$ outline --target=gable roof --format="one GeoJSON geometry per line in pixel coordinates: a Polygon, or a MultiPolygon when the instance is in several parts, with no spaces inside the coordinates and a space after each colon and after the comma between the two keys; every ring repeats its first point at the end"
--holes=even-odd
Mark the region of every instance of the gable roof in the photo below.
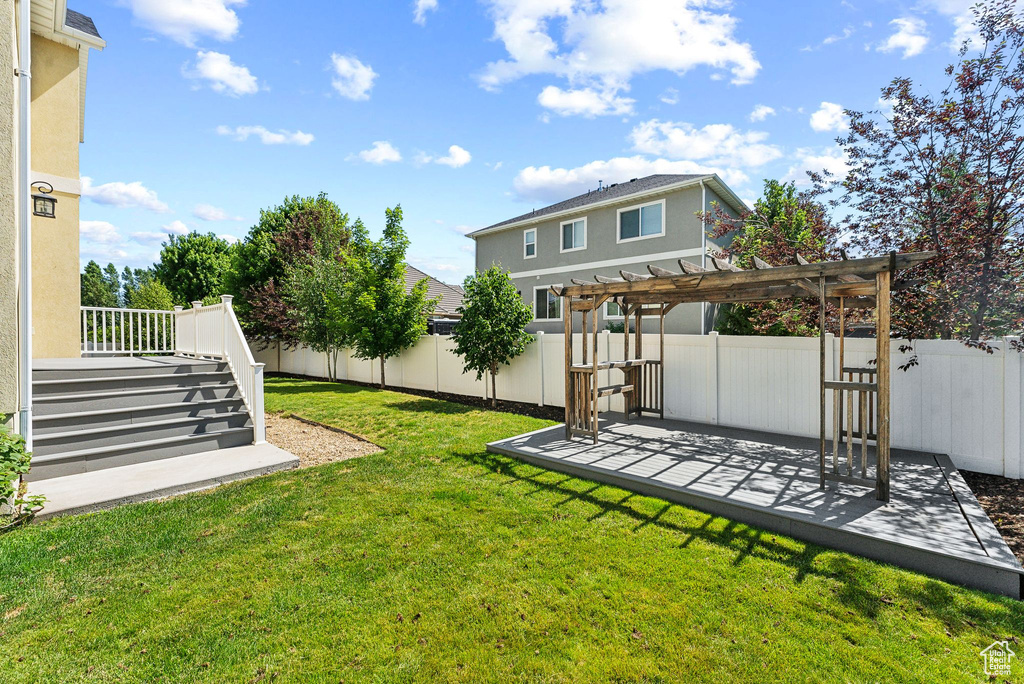
{"type": "Polygon", "coordinates": [[[410,292],[415,285],[422,280],[427,279],[427,299],[441,298],[435,309],[435,313],[449,316],[458,315],[456,310],[463,302],[463,293],[462,288],[446,284],[406,263],[405,278],[406,293],[410,292]]]}
{"type": "Polygon", "coordinates": [[[510,228],[521,226],[573,212],[583,207],[608,205],[647,195],[699,184],[703,182],[713,189],[724,201],[737,211],[746,211],[746,204],[715,174],[657,174],[607,186],[600,191],[592,190],[571,198],[492,225],[468,234],[472,238],[510,228]]]}
{"type": "Polygon", "coordinates": [[[66,11],[65,22],[66,26],[72,28],[99,39],[102,39],[93,21],[90,17],[68,8],[66,11]]]}

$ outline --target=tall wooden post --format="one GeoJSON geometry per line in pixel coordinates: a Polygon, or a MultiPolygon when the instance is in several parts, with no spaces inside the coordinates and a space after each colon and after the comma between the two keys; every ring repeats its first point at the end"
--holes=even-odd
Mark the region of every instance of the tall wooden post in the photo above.
{"type": "Polygon", "coordinates": [[[571,386],[572,342],[572,297],[562,297],[564,342],[565,346],[564,366],[565,386],[565,431],[566,441],[571,440],[572,436],[571,432],[573,404],[573,394],[571,386]]]}
{"type": "MultiPolygon", "coordinates": [[[[591,409],[593,434],[593,441],[595,445],[598,443],[598,359],[598,331],[597,298],[595,297],[593,301],[594,308],[592,317],[593,343],[591,384],[591,409]]],[[[583,332],[584,338],[586,335],[586,331],[584,328],[583,332]]]]}
{"type": "Polygon", "coordinates": [[[659,402],[659,418],[664,419],[665,408],[664,397],[664,380],[665,358],[665,314],[667,305],[663,304],[660,311],[659,324],[660,349],[659,356],[658,380],[659,394],[658,400],[659,402]]]}
{"type": "Polygon", "coordinates": [[[876,500],[888,502],[890,498],[890,360],[890,303],[892,270],[880,272],[876,275],[877,292],[876,296],[877,392],[877,453],[876,476],[876,500]]]}
{"type": "Polygon", "coordinates": [[[825,490],[826,446],[826,390],[825,386],[826,378],[826,317],[825,276],[819,276],[819,290],[820,312],[819,316],[820,338],[820,438],[819,451],[820,489],[825,490]]]}

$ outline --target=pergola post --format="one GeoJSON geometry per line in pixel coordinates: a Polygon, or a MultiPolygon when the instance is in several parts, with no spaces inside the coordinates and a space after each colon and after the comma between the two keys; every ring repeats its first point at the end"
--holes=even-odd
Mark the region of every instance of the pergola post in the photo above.
{"type": "Polygon", "coordinates": [[[819,325],[820,369],[820,433],[819,456],[819,486],[821,490],[825,490],[826,448],[826,322],[826,280],[824,276],[819,276],[819,325]]]}
{"type": "Polygon", "coordinates": [[[886,270],[876,274],[877,303],[876,310],[877,427],[876,499],[888,502],[890,497],[890,370],[890,307],[892,270],[886,270]]]}
{"type": "Polygon", "coordinates": [[[564,297],[561,303],[563,307],[563,324],[565,353],[564,357],[565,397],[565,422],[566,440],[571,440],[573,401],[571,383],[571,370],[573,353],[572,348],[572,297],[564,297]]]}

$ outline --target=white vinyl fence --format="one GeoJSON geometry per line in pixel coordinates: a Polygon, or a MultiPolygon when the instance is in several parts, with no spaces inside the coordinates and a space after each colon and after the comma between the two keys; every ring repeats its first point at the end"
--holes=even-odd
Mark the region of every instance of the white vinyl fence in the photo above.
{"type": "MultiPolygon", "coordinates": [[[[994,355],[968,348],[955,341],[922,340],[913,345],[920,364],[904,372],[896,369],[910,355],[899,352],[900,341],[892,342],[892,446],[948,454],[958,467],[1020,479],[1024,470],[1021,424],[1024,419],[1022,359],[1006,339],[997,341],[994,355]]],[[[819,435],[818,338],[781,338],[710,335],[666,335],[665,417],[811,437],[819,435]]],[[[487,397],[490,384],[464,373],[448,336],[428,336],[402,355],[386,362],[387,385],[487,397]]],[[[498,399],[564,407],[563,335],[539,335],[527,352],[497,374],[498,399]]],[[[255,353],[256,360],[266,363],[266,370],[326,378],[325,355],[302,348],[290,350],[273,347],[255,353]]],[[[339,359],[338,379],[379,383],[379,361],[362,361],[344,351],[339,359]]],[[[865,365],[874,358],[874,339],[846,339],[846,365],[865,365]]],[[[599,361],[623,358],[622,334],[599,333],[599,361]]],[[[830,339],[827,349],[830,378],[838,377],[838,339],[830,339]]],[[[601,410],[621,410],[621,396],[602,399],[601,410]]],[[[648,356],[657,356],[657,335],[646,334],[644,339],[648,356]]]]}

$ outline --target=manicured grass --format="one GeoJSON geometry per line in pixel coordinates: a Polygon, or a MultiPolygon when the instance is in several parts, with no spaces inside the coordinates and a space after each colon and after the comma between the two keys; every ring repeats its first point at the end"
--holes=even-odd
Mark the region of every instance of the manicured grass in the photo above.
{"type": "Polygon", "coordinates": [[[983,679],[978,651],[996,639],[1024,636],[1024,605],[799,542],[651,498],[558,474],[484,452],[484,442],[543,427],[544,421],[365,388],[273,378],[267,382],[267,410],[291,412],[361,434],[387,449],[367,458],[273,476],[167,501],[34,525],[0,537],[0,681],[96,681],[295,681],[518,680],[567,681],[972,681],[983,679]]]}

